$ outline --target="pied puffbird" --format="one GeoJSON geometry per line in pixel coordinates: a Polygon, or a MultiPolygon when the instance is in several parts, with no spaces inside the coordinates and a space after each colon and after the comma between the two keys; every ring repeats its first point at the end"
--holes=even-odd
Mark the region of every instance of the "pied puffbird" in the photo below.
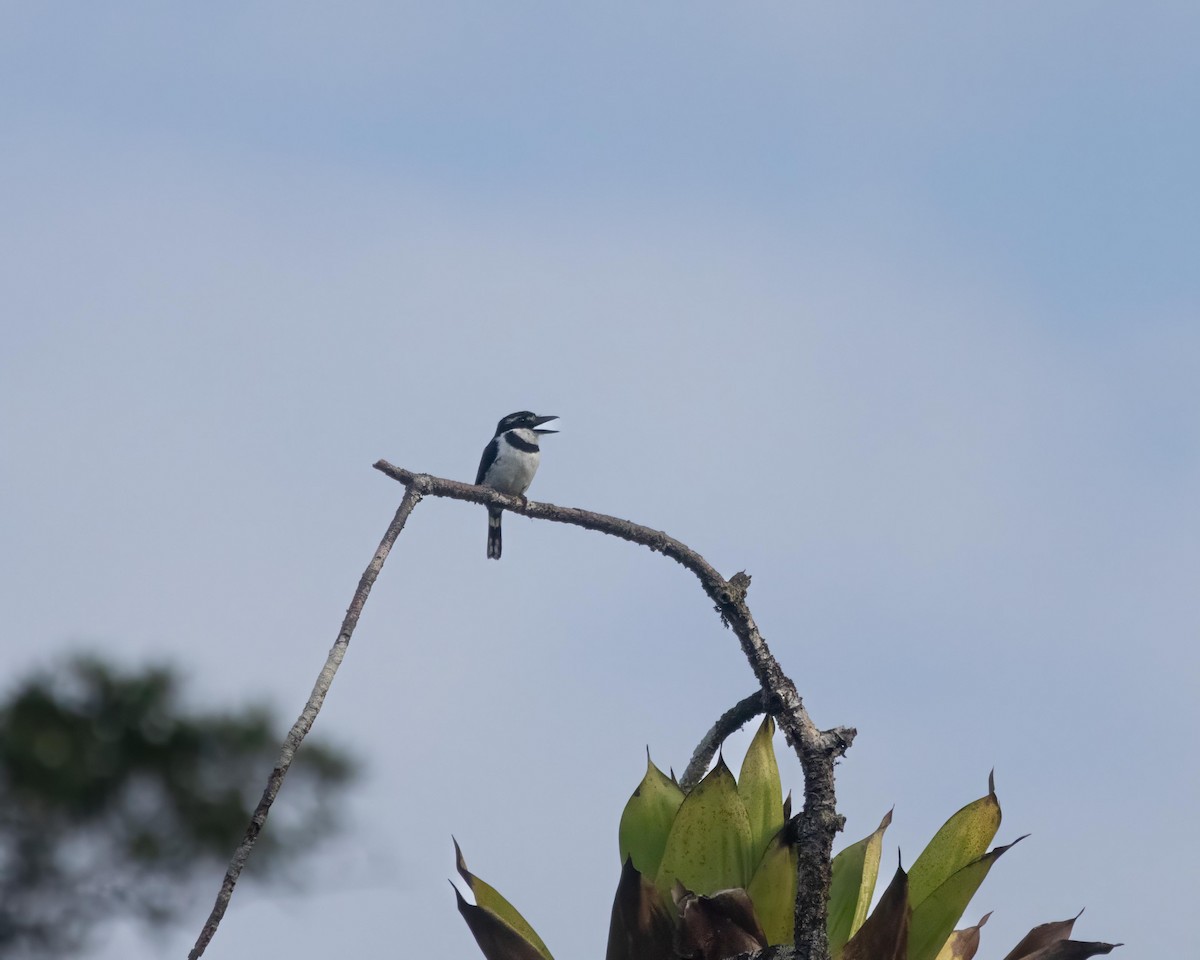
{"type": "MultiPolygon", "coordinates": [[[[529,411],[518,411],[499,420],[493,437],[484,449],[475,482],[504,493],[523,496],[528,488],[539,466],[540,456],[539,438],[543,435],[556,433],[556,430],[538,429],[542,424],[559,418],[555,416],[539,416],[529,411]]],[[[502,547],[501,526],[502,509],[488,508],[488,525],[487,558],[500,559],[502,547]]]]}

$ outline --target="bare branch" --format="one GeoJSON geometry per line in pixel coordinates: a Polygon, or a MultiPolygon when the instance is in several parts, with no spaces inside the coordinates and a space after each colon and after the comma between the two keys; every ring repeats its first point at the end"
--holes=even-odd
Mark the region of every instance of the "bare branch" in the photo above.
{"type": "Polygon", "coordinates": [[[751,720],[765,712],[763,692],[759,690],[741,700],[721,716],[696,747],[690,760],[679,782],[681,789],[686,793],[690,792],[703,777],[711,762],[724,740],[751,720]]]}
{"type": "Polygon", "coordinates": [[[833,838],[845,823],[835,807],[834,764],[850,745],[855,734],[851,727],[822,733],[812,721],[792,680],[783,672],[758,629],[745,600],[750,578],[742,572],[726,581],[700,554],[666,534],[619,518],[578,509],[528,501],[485,488],[412,472],[379,460],[375,468],[420,493],[499,507],[534,518],[571,524],[638,543],[677,561],[695,574],[726,625],[733,630],[762,689],[765,704],[799,758],[805,777],[805,808],[800,817],[798,845],[798,888],[796,908],[796,949],[798,960],[828,960],[826,925],[833,838]]]}
{"type": "Polygon", "coordinates": [[[422,498],[421,492],[414,486],[409,486],[393,519],[370,562],[361,577],[336,639],[305,706],[283,743],[280,755],[244,835],[229,864],[213,908],[189,956],[189,960],[198,960],[216,932],[230,901],[235,886],[268,815],[299,746],[312,727],[347,648],[369,594],[395,541],[402,530],[411,511],[422,498]]]}
{"type": "Polygon", "coordinates": [[[498,507],[534,518],[576,525],[640,544],[675,560],[696,574],[706,589],[727,586],[723,578],[698,553],[666,534],[622,519],[577,508],[562,507],[527,500],[518,496],[504,494],[489,488],[408,471],[381,460],[373,467],[409,487],[418,489],[422,494],[460,500],[498,507]]]}

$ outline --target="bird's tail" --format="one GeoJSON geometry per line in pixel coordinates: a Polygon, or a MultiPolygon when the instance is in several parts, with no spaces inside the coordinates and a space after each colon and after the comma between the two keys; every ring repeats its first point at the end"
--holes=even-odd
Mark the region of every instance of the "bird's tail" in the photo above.
{"type": "Polygon", "coordinates": [[[502,510],[489,510],[488,525],[487,558],[492,559],[497,559],[501,558],[502,544],[501,526],[502,510]]]}

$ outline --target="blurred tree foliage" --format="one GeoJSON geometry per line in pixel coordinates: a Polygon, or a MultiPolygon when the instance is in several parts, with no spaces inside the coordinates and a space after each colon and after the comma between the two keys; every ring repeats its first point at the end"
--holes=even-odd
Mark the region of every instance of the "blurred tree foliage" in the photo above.
{"type": "MultiPolygon", "coordinates": [[[[205,913],[224,866],[240,838],[278,754],[283,731],[264,707],[254,705],[226,711],[189,712],[181,702],[179,675],[165,667],[126,671],[93,657],[77,657],[53,672],[42,672],[17,683],[0,705],[0,955],[70,955],[84,946],[89,932],[106,920],[124,916],[159,924],[175,915],[185,899],[203,894],[205,913]]],[[[333,801],[354,775],[354,764],[337,750],[308,741],[300,751],[281,800],[259,842],[256,868],[278,879],[280,868],[308,849],[333,826],[333,801]]]]}

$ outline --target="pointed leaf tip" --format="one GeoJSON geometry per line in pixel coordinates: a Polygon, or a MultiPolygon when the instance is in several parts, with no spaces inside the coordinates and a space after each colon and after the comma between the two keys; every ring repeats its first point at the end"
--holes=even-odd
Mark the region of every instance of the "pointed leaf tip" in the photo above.
{"type": "Polygon", "coordinates": [[[954,931],[954,927],[996,860],[1025,837],[1021,837],[1009,844],[997,847],[958,870],[944,881],[913,909],[910,936],[908,960],[935,960],[946,941],[954,931]]]}
{"type": "Polygon", "coordinates": [[[947,879],[959,870],[984,855],[998,830],[1002,819],[1001,808],[994,793],[990,793],[963,806],[944,823],[913,863],[909,875],[909,892],[913,909],[917,909],[925,899],[947,879]]]}
{"type": "Polygon", "coordinates": [[[657,873],[673,820],[684,796],[677,783],[669,779],[655,766],[647,753],[647,771],[627,802],[621,816],[618,833],[619,853],[622,861],[632,857],[633,866],[644,875],[653,878],[657,873]]]}
{"type": "Polygon", "coordinates": [[[1059,940],[1032,953],[1010,954],[1009,957],[1014,957],[1018,960],[1084,960],[1097,955],[1110,953],[1115,948],[1124,945],[1120,943],[1089,942],[1069,940],[1059,940]]]}
{"type": "Polygon", "coordinates": [[[737,784],[727,766],[720,759],[717,764],[683,800],[674,817],[654,882],[666,898],[677,879],[697,893],[706,895],[722,889],[746,886],[754,866],[750,861],[751,831],[749,819],[737,789],[737,784]]]}
{"type": "MultiPolygon", "coordinates": [[[[878,876],[882,853],[883,834],[892,822],[892,810],[881,819],[879,826],[868,836],[845,848],[833,859],[827,927],[832,956],[836,957],[866,921],[878,876]]],[[[902,870],[901,854],[897,850],[897,869],[902,870]]]]}
{"type": "Polygon", "coordinates": [[[953,931],[938,952],[936,960],[973,960],[978,950],[980,943],[980,931],[990,917],[991,911],[982,917],[975,925],[953,931]]]}
{"type": "MultiPolygon", "coordinates": [[[[492,920],[501,924],[534,950],[535,955],[545,960],[552,960],[551,955],[543,941],[524,917],[499,891],[469,871],[458,843],[454,839],[457,869],[475,898],[475,906],[467,905],[473,911],[478,909],[493,920],[481,919],[474,912],[470,916],[460,908],[488,960],[525,960],[523,952],[491,954],[484,945],[485,940],[489,943],[509,943],[507,935],[495,932],[492,920]]],[[[462,897],[455,886],[456,893],[464,904],[462,897]]],[[[504,946],[505,950],[516,949],[504,946]]]]}
{"type": "Polygon", "coordinates": [[[1075,923],[1082,914],[1082,910],[1073,917],[1065,920],[1043,923],[1031,929],[1006,956],[1004,960],[1022,960],[1026,958],[1036,956],[1045,960],[1044,952],[1058,943],[1070,943],[1069,939],[1075,923]]]}
{"type": "Polygon", "coordinates": [[[621,876],[613,904],[605,960],[670,960],[674,955],[674,923],[656,887],[636,870],[629,858],[623,864],[621,876]]]}
{"type": "Polygon", "coordinates": [[[908,876],[902,868],[898,868],[891,881],[874,909],[861,927],[845,945],[841,960],[904,960],[907,954],[912,911],[908,902],[908,876]]]}
{"type": "Polygon", "coordinates": [[[775,724],[772,716],[766,715],[760,724],[747,750],[741,766],[737,782],[738,790],[749,818],[752,834],[750,862],[757,866],[771,840],[783,825],[786,818],[784,809],[779,771],[773,747],[775,724]]]}
{"type": "Polygon", "coordinates": [[[458,890],[454,887],[459,911],[465,920],[486,960],[552,960],[548,952],[540,951],[512,927],[489,909],[468,903],[458,890]]]}

